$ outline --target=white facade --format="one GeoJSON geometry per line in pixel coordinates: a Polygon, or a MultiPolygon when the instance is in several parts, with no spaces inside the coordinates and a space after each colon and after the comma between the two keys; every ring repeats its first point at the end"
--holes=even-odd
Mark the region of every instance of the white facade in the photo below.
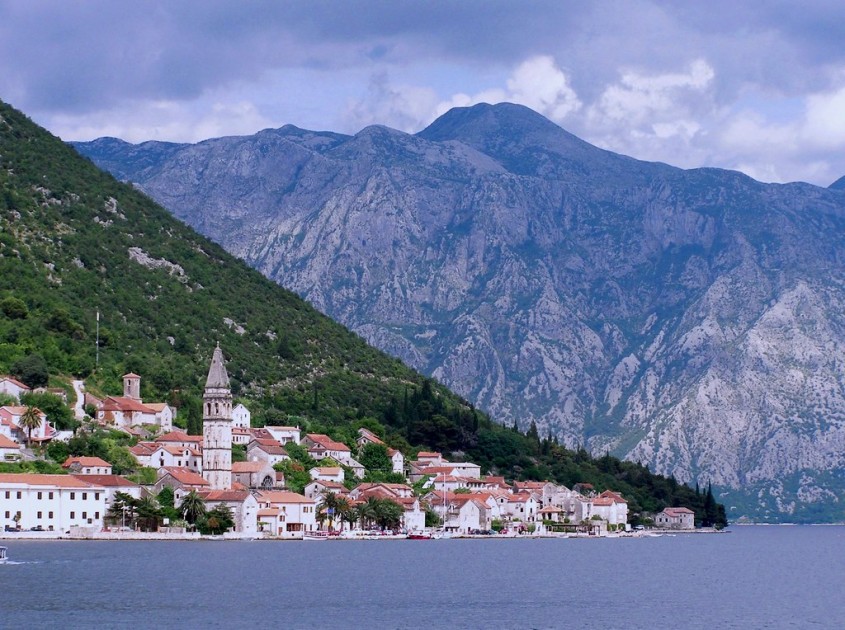
{"type": "Polygon", "coordinates": [[[246,534],[256,534],[258,530],[258,503],[253,495],[246,491],[220,490],[213,490],[202,494],[207,511],[211,511],[220,504],[226,504],[232,512],[236,532],[246,534]]]}
{"type": "Polygon", "coordinates": [[[0,376],[0,393],[9,395],[20,401],[20,395],[31,392],[30,388],[23,383],[9,376],[0,376]]]}
{"type": "Polygon", "coordinates": [[[101,529],[106,511],[106,494],[105,489],[68,475],[46,475],[26,473],[0,473],[0,526],[19,527],[26,530],[39,526],[47,531],[66,531],[71,527],[90,528],[97,532],[101,529]]]}
{"type": "Polygon", "coordinates": [[[249,429],[251,425],[251,415],[249,410],[244,405],[239,403],[232,411],[232,426],[243,429],[249,429]]]}
{"type": "Polygon", "coordinates": [[[255,494],[259,505],[259,528],[270,535],[285,538],[302,538],[304,533],[317,530],[316,513],[316,502],[296,493],[284,491],[263,491],[255,494]]]}
{"type": "Polygon", "coordinates": [[[270,435],[282,445],[286,444],[291,442],[298,445],[301,440],[301,431],[299,427],[279,426],[268,425],[263,428],[270,433],[270,435]]]}

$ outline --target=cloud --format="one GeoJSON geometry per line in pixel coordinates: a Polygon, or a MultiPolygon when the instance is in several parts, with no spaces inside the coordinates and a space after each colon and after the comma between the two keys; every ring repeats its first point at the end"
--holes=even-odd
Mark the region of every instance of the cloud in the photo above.
{"type": "Polygon", "coordinates": [[[85,115],[56,115],[51,124],[52,131],[66,140],[91,139],[106,136],[115,136],[130,142],[153,140],[180,142],[196,142],[209,138],[227,135],[246,135],[271,125],[258,111],[254,105],[245,101],[215,102],[210,107],[202,106],[197,108],[195,103],[162,100],[158,101],[145,101],[137,104],[129,110],[93,112],[85,115]]]}

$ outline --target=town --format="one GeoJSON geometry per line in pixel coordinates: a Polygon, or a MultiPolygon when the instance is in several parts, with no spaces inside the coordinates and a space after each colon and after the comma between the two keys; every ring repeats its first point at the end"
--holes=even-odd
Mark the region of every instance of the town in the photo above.
{"type": "MultiPolygon", "coordinates": [[[[142,401],[139,374],[123,375],[123,395],[97,398],[77,388],[76,417],[85,418],[84,408],[95,409],[91,424],[127,433],[138,440],[129,450],[140,465],[155,472],[153,483],[137,483],[114,473],[112,464],[97,456],[69,456],[62,465],[68,474],[0,473],[0,537],[33,532],[39,537],[122,538],[135,536],[198,537],[201,529],[222,537],[314,540],[367,537],[416,538],[467,536],[588,536],[631,535],[626,498],[609,489],[599,493],[588,483],[567,487],[547,481],[507,481],[502,476],[484,476],[477,463],[447,461],[440,453],[422,451],[406,462],[405,454],[388,446],[371,430],[361,427],[354,448],[327,435],[302,432],[299,426],[251,427],[249,410],[242,404],[235,405],[220,345],[214,349],[203,394],[203,435],[190,435],[174,427],[175,410],[168,404],[142,401]],[[292,452],[303,453],[317,465],[303,471],[308,477],[294,489],[284,470],[298,471],[292,452]],[[375,462],[391,481],[364,481],[368,470],[359,460],[375,462]],[[156,502],[169,505],[177,518],[154,516],[156,502]],[[233,461],[233,446],[244,449],[246,461],[233,461]]],[[[0,460],[14,462],[54,441],[69,440],[73,433],[56,431],[39,408],[10,404],[0,407],[0,460]]],[[[686,507],[668,507],[653,517],[656,528],[678,530],[694,530],[694,512],[686,507]]],[[[0,376],[0,395],[19,401],[31,388],[11,376],[0,376]]]]}

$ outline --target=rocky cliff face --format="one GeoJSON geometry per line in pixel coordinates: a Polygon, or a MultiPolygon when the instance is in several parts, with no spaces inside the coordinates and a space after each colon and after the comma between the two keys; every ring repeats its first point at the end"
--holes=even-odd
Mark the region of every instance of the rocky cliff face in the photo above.
{"type": "Polygon", "coordinates": [[[128,144],[108,138],[76,146],[103,167],[136,184],[185,221],[382,348],[444,382],[504,423],[536,421],[541,432],[551,431],[567,442],[647,462],[655,471],[733,489],[734,513],[796,520],[845,500],[839,486],[845,467],[845,192],[801,184],[765,185],[737,173],[711,169],[681,170],[660,164],[645,163],[597,149],[523,107],[505,104],[452,110],[416,136],[372,126],[351,137],[286,128],[192,145],[128,144]]]}

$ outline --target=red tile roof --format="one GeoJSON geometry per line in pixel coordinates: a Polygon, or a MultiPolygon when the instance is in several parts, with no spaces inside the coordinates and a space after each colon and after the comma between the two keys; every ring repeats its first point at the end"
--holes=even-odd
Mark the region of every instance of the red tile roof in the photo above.
{"type": "Polygon", "coordinates": [[[94,487],[94,485],[70,475],[43,474],[31,473],[0,473],[0,483],[17,484],[24,484],[38,486],[52,486],[68,488],[78,488],[85,489],[94,487]]]}
{"type": "Polygon", "coordinates": [[[203,435],[190,435],[181,431],[172,431],[156,438],[156,442],[182,442],[203,443],[203,435]]]}
{"type": "Polygon", "coordinates": [[[256,494],[258,501],[265,503],[275,503],[282,504],[286,503],[313,504],[316,502],[300,494],[288,491],[274,490],[268,491],[261,491],[256,494]]]}
{"type": "Polygon", "coordinates": [[[0,448],[5,449],[20,449],[21,445],[13,441],[4,435],[0,433],[0,448]]]}
{"type": "Polygon", "coordinates": [[[103,411],[114,411],[131,412],[136,411],[144,413],[154,414],[154,411],[137,400],[126,397],[108,396],[103,402],[103,411]]]}
{"type": "Polygon", "coordinates": [[[69,456],[62,465],[62,468],[68,468],[74,464],[78,464],[83,467],[106,467],[111,468],[112,466],[110,463],[98,457],[84,456],[69,456]]]}
{"type": "Polygon", "coordinates": [[[195,472],[183,467],[164,467],[166,474],[170,474],[175,480],[185,485],[192,486],[210,486],[209,482],[202,477],[202,476],[195,472]]]}
{"type": "Polygon", "coordinates": [[[31,388],[14,378],[10,376],[0,376],[0,381],[6,381],[11,383],[19,388],[27,391],[31,391],[31,388]]]}
{"type": "Polygon", "coordinates": [[[249,491],[243,490],[213,490],[201,491],[198,493],[205,501],[218,502],[242,502],[246,500],[251,496],[249,491]]]}
{"type": "Polygon", "coordinates": [[[89,482],[99,486],[110,487],[128,487],[132,488],[141,486],[125,478],[118,475],[71,475],[83,481],[89,482]]]}

